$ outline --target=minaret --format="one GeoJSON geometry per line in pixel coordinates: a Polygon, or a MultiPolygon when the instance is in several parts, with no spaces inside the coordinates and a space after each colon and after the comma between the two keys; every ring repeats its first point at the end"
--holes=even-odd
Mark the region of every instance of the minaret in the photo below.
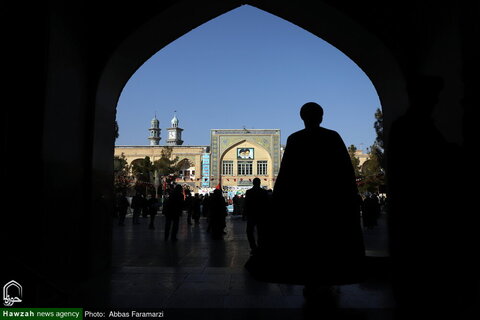
{"type": "Polygon", "coordinates": [[[184,130],[178,127],[179,122],[176,116],[176,112],[175,111],[174,117],[171,121],[171,128],[168,128],[168,134],[167,145],[172,146],[176,146],[181,145],[183,144],[183,140],[181,140],[181,133],[184,130]]]}
{"type": "Polygon", "coordinates": [[[161,129],[159,127],[159,120],[157,120],[156,115],[155,115],[153,119],[151,121],[151,125],[150,129],[147,129],[150,131],[150,135],[148,138],[150,141],[150,145],[152,146],[159,145],[159,141],[161,140],[160,133],[161,129]]]}

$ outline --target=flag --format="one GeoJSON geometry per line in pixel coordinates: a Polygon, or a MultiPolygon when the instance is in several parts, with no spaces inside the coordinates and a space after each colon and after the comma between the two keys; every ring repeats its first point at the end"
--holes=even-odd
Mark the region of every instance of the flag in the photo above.
{"type": "Polygon", "coordinates": [[[216,187],[215,189],[221,190],[221,187],[220,182],[216,187]]]}

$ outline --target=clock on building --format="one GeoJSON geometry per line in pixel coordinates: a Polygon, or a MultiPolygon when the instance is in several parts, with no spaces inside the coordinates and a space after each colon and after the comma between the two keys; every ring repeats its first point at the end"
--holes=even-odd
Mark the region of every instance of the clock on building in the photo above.
{"type": "Polygon", "coordinates": [[[179,122],[176,116],[177,115],[175,115],[171,122],[171,128],[168,128],[168,134],[167,145],[181,145],[184,143],[181,139],[181,134],[183,130],[178,126],[179,122]]]}

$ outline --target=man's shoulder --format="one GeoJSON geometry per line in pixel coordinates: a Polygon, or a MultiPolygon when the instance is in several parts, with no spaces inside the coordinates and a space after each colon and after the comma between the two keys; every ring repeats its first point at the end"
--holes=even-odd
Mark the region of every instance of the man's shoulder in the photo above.
{"type": "Polygon", "coordinates": [[[288,139],[299,137],[304,135],[306,131],[307,130],[304,129],[297,131],[289,135],[288,139]]]}
{"type": "Polygon", "coordinates": [[[339,136],[338,132],[334,130],[322,127],[319,127],[317,132],[321,134],[333,136],[339,136]]]}
{"type": "Polygon", "coordinates": [[[302,139],[306,136],[316,135],[335,136],[339,136],[338,132],[334,130],[322,127],[317,127],[319,128],[311,129],[303,129],[293,133],[288,137],[288,140],[293,140],[302,139]]]}
{"type": "Polygon", "coordinates": [[[299,140],[303,140],[305,136],[305,129],[301,130],[300,130],[289,135],[287,139],[287,144],[290,144],[294,142],[299,140]]]}
{"type": "Polygon", "coordinates": [[[266,193],[267,191],[265,189],[261,188],[251,188],[246,191],[246,194],[259,193],[266,193]]]}

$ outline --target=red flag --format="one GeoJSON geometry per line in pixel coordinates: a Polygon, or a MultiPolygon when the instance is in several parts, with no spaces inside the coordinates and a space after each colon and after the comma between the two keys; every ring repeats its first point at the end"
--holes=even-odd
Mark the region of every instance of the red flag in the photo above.
{"type": "Polygon", "coordinates": [[[216,187],[215,189],[221,190],[221,187],[220,182],[216,187]]]}

